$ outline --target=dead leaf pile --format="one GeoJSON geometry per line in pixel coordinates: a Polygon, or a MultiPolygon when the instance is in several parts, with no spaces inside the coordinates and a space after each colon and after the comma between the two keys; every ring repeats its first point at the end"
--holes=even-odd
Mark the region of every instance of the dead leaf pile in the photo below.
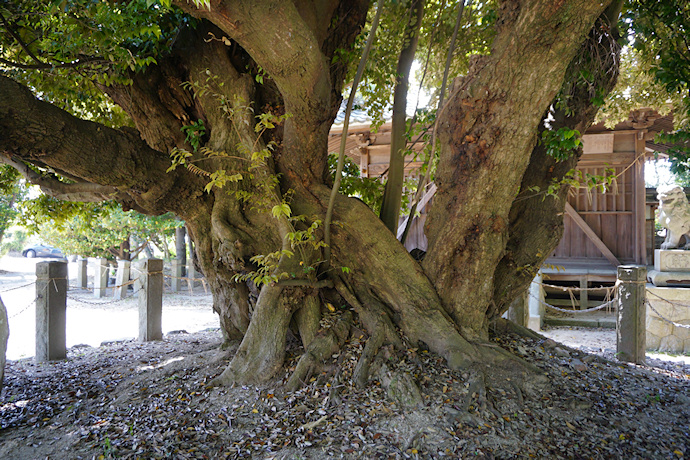
{"type": "Polygon", "coordinates": [[[285,394],[281,389],[300,357],[296,342],[290,352],[283,375],[266,385],[210,389],[209,382],[223,371],[233,353],[217,349],[222,339],[218,330],[199,333],[169,335],[164,341],[142,344],[128,341],[95,348],[71,348],[66,361],[40,365],[29,360],[9,361],[0,401],[0,458],[26,459],[157,458],[454,458],[471,456],[481,458],[685,458],[690,455],[690,368],[659,361],[647,366],[632,366],[615,362],[610,352],[589,353],[564,346],[550,340],[534,340],[511,335],[493,339],[495,343],[542,369],[549,383],[538,391],[521,386],[504,376],[485,375],[484,385],[476,385],[477,370],[449,371],[441,358],[421,348],[410,348],[399,361],[385,363],[394,374],[408,374],[421,390],[423,405],[405,408],[388,398],[382,383],[372,379],[364,390],[357,389],[350,380],[363,348],[363,337],[355,337],[325,365],[324,372],[310,379],[301,390],[285,394]]]}

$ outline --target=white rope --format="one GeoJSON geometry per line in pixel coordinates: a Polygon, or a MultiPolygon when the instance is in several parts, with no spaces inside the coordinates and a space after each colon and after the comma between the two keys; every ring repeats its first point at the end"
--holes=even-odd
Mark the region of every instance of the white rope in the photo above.
{"type": "Polygon", "coordinates": [[[564,292],[569,291],[592,291],[606,289],[604,290],[610,291],[616,288],[620,284],[620,280],[616,281],[613,286],[605,286],[582,288],[574,286],[566,286],[554,285],[536,281],[532,280],[531,283],[544,287],[550,287],[548,288],[558,289],[564,292]]]}
{"type": "Polygon", "coordinates": [[[614,304],[618,300],[615,298],[598,306],[590,308],[583,310],[572,310],[562,309],[549,304],[536,297],[530,292],[529,296],[536,300],[543,305],[554,310],[565,313],[573,313],[577,314],[586,313],[603,309],[608,307],[614,304]]]}

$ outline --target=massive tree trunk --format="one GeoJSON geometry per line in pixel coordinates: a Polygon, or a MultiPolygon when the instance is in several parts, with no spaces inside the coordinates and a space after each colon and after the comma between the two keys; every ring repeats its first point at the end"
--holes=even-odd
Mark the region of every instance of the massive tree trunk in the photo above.
{"type": "MultiPolygon", "coordinates": [[[[254,382],[271,378],[282,366],[288,329],[294,323],[313,364],[345,338],[349,313],[332,327],[319,330],[323,311],[318,290],[329,289],[350,305],[372,338],[372,350],[384,343],[402,347],[401,334],[412,343],[421,343],[445,358],[452,368],[491,364],[530,370],[526,365],[485,343],[488,320],[505,309],[505,300],[527,283],[514,268],[498,269],[506,255],[516,253],[526,232],[520,225],[523,209],[513,203],[531,159],[542,161],[533,151],[543,117],[562,84],[568,67],[605,5],[591,0],[500,2],[499,29],[490,56],[478,58],[467,76],[459,80],[441,117],[439,138],[443,147],[436,180],[439,187],[427,230],[431,246],[423,265],[418,264],[362,201],[340,196],[335,203],[330,264],[323,264],[318,228],[328,206],[327,133],[338,108],[347,62],[332,59],[337,49],[349,50],[366,17],[368,2],[211,1],[209,10],[181,0],[178,7],[203,21],[179,34],[172,52],[144,71],[130,76],[134,84],[101,88],[133,119],[137,130],[116,130],[79,120],[32,95],[28,89],[0,75],[0,157],[42,183],[45,191],[61,197],[115,198],[126,207],[152,214],[172,211],[186,222],[200,268],[210,282],[225,341],[241,340],[238,351],[219,383],[254,382]],[[191,152],[192,160],[167,173],[170,151],[190,148],[180,128],[201,120],[206,130],[199,140],[205,151],[191,152]],[[275,259],[261,286],[245,279],[262,267],[254,256],[272,254],[275,259]],[[255,131],[258,114],[290,115],[273,129],[255,131]],[[36,179],[25,165],[33,164],[70,179],[69,184],[47,174],[36,179]],[[223,170],[235,180],[204,190],[213,173],[223,170]],[[313,227],[317,231],[302,245],[292,246],[291,239],[313,227]],[[288,202],[294,220],[281,211],[288,202]]],[[[558,242],[545,234],[535,240],[544,255],[558,242]]],[[[541,180],[551,172],[529,169],[541,180]]]]}
{"type": "Polygon", "coordinates": [[[430,245],[423,265],[452,317],[466,336],[481,339],[487,336],[489,313],[493,304],[494,273],[505,251],[509,237],[510,211],[537,140],[538,129],[549,105],[561,87],[569,64],[598,16],[603,12],[605,6],[598,2],[580,1],[557,3],[546,1],[524,2],[508,1],[501,3],[499,29],[490,55],[475,59],[467,76],[458,81],[440,117],[438,133],[441,151],[436,179],[437,191],[426,229],[430,245]]]}

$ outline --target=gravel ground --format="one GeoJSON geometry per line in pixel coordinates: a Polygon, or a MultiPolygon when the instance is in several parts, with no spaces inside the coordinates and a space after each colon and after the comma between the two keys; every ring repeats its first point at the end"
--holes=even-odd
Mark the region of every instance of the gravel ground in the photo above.
{"type": "Polygon", "coordinates": [[[486,387],[474,385],[483,377],[476,371],[455,372],[445,367],[442,359],[422,349],[411,349],[391,371],[410,375],[421,391],[423,403],[417,407],[404,407],[387,397],[379,381],[372,380],[363,391],[351,385],[350,376],[364,344],[356,335],[322,372],[295,393],[284,393],[280,390],[300,354],[295,342],[282,376],[266,385],[229,388],[209,388],[208,383],[224,369],[235,350],[219,352],[220,336],[218,331],[170,334],[161,342],[149,343],[123,342],[101,347],[73,347],[66,361],[38,366],[29,359],[9,362],[0,402],[0,458],[24,459],[157,458],[461,458],[686,458],[690,453],[690,366],[664,361],[651,361],[646,367],[616,363],[609,352],[587,353],[548,339],[530,339],[512,335],[495,338],[495,343],[536,366],[547,379],[541,387],[507,381],[498,374],[485,374],[486,387]]]}
{"type": "MultiPolygon", "coordinates": [[[[168,333],[164,341],[143,344],[127,340],[96,346],[80,344],[70,347],[66,361],[38,365],[31,359],[9,360],[0,399],[0,459],[174,458],[466,458],[609,458],[676,459],[690,457],[690,356],[648,355],[647,366],[636,366],[615,362],[615,331],[578,328],[550,328],[540,340],[511,335],[496,337],[493,342],[535,366],[540,371],[526,380],[512,379],[505,373],[474,369],[458,372],[447,369],[442,359],[423,349],[411,348],[389,370],[396,375],[408,375],[421,391],[422,404],[407,408],[388,397],[380,382],[372,379],[364,390],[351,385],[352,372],[366,340],[360,331],[352,335],[346,348],[301,390],[287,394],[280,391],[300,356],[299,344],[293,341],[281,376],[264,385],[212,388],[208,384],[223,371],[235,350],[219,351],[221,340],[219,330],[168,333]]],[[[73,292],[75,301],[83,300],[78,316],[93,314],[91,321],[108,326],[112,320],[102,318],[106,312],[122,318],[129,307],[85,303],[94,299],[88,292],[73,292]]],[[[211,308],[194,297],[175,295],[180,298],[179,317],[184,325],[193,325],[200,312],[211,308]]],[[[0,291],[6,288],[13,272],[0,276],[0,291]]],[[[13,279],[16,286],[27,280],[13,279]]]]}

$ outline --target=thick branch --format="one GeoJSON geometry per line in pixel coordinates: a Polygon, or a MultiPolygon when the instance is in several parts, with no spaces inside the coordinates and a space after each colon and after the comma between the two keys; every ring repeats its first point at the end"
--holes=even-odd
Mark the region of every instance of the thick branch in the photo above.
{"type": "Polygon", "coordinates": [[[0,76],[0,151],[12,152],[13,160],[44,165],[57,171],[64,171],[84,182],[117,189],[128,194],[131,202],[151,213],[174,211],[184,202],[180,199],[194,193],[202,187],[199,179],[182,169],[167,175],[166,170],[170,164],[167,155],[152,149],[133,131],[116,130],[99,124],[79,119],[48,103],[38,99],[24,86],[4,76],[0,76]]]}
{"type": "Polygon", "coordinates": [[[74,183],[70,184],[60,181],[56,177],[39,174],[20,161],[15,161],[10,158],[0,156],[0,161],[17,169],[27,181],[40,187],[43,192],[58,199],[69,201],[96,202],[112,199],[117,192],[117,188],[85,182],[74,183]]]}

